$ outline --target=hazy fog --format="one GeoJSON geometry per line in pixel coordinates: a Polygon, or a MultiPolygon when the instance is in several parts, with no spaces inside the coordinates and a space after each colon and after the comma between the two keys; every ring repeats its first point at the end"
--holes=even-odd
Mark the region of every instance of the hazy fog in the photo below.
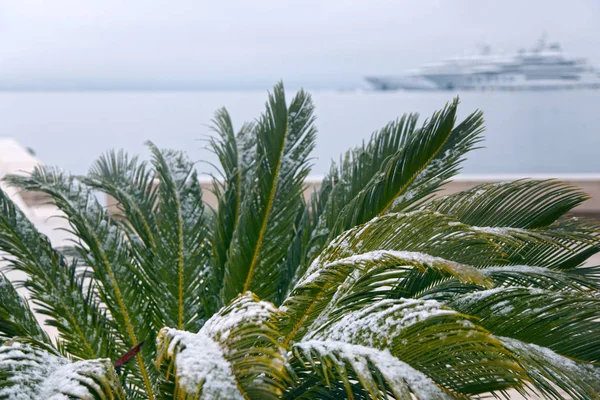
{"type": "Polygon", "coordinates": [[[303,85],[311,88],[360,86],[363,74],[395,73],[446,57],[476,51],[476,45],[485,42],[498,49],[511,50],[531,46],[544,31],[549,39],[559,41],[568,54],[588,58],[592,64],[600,66],[600,0],[554,1],[550,0],[456,1],[398,1],[388,0],[338,1],[306,0],[299,2],[275,0],[202,2],[195,0],[164,1],[154,0],[0,0],[0,89],[62,89],[261,88],[268,87],[280,77],[290,87],[303,85]]]}

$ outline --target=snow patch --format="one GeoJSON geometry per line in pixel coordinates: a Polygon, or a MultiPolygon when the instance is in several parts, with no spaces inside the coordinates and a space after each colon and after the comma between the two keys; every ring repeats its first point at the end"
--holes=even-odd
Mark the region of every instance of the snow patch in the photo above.
{"type": "Polygon", "coordinates": [[[202,384],[202,397],[210,399],[244,399],[237,387],[236,381],[232,371],[231,364],[223,357],[223,350],[218,344],[205,334],[201,332],[195,334],[188,332],[171,329],[164,329],[163,335],[172,339],[166,354],[171,358],[175,353],[175,349],[180,349],[175,358],[176,374],[180,387],[190,394],[196,394],[202,384]]]}
{"type": "MultiPolygon", "coordinates": [[[[377,302],[370,306],[359,310],[346,313],[338,321],[315,333],[311,339],[322,339],[355,343],[359,342],[374,347],[386,345],[388,341],[404,329],[430,318],[441,315],[456,315],[456,311],[443,308],[442,304],[434,300],[400,299],[386,299],[377,302]]],[[[318,330],[319,324],[315,324],[314,328],[318,330]]]]}
{"type": "Polygon", "coordinates": [[[317,353],[322,356],[332,355],[342,359],[338,364],[343,365],[345,361],[351,365],[356,372],[364,376],[371,376],[369,369],[369,363],[376,367],[385,378],[396,393],[406,393],[406,386],[419,399],[451,399],[449,395],[442,391],[429,377],[393,356],[388,350],[378,350],[363,346],[328,340],[311,340],[297,343],[296,347],[301,349],[304,354],[317,353]]]}

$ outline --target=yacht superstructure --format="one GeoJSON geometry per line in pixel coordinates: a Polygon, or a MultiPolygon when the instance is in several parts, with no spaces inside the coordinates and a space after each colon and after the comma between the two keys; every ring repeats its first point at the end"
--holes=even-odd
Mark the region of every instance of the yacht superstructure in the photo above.
{"type": "Polygon", "coordinates": [[[493,54],[488,47],[484,47],[481,53],[477,55],[451,58],[440,62],[425,65],[420,68],[398,76],[371,76],[365,78],[376,90],[549,90],[585,88],[600,88],[600,72],[588,65],[586,59],[570,58],[564,55],[558,43],[547,43],[543,38],[532,50],[524,50],[511,54],[493,54]]]}

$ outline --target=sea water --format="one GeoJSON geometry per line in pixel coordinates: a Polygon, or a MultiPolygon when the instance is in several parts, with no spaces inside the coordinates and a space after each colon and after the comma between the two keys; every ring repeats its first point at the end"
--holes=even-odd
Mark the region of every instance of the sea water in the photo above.
{"type": "MultiPolygon", "coordinates": [[[[205,149],[206,138],[212,134],[210,126],[214,111],[223,105],[228,109],[237,128],[245,121],[256,119],[265,107],[266,91],[240,92],[231,91],[215,92],[111,92],[0,92],[0,136],[12,137],[33,150],[43,163],[65,168],[79,174],[85,173],[95,158],[110,149],[119,149],[148,158],[149,153],[144,144],[148,139],[160,147],[185,150],[193,160],[198,161],[198,171],[214,172],[210,164],[217,158],[205,149]]],[[[517,174],[522,175],[600,173],[600,91],[583,90],[546,92],[460,92],[459,119],[478,109],[483,110],[486,122],[484,148],[471,152],[462,172],[470,174],[517,174]]],[[[417,111],[423,119],[452,99],[455,94],[448,92],[402,92],[312,91],[316,109],[318,136],[313,158],[312,175],[324,175],[333,161],[348,148],[359,145],[375,131],[404,113],[417,111]]]]}

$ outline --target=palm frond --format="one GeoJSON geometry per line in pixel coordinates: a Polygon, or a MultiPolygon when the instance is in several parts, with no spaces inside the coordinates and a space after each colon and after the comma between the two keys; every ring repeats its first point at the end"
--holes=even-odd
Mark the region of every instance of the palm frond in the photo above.
{"type": "MultiPolygon", "coordinates": [[[[95,292],[97,292],[111,314],[113,327],[123,327],[115,330],[125,345],[125,349],[131,348],[141,342],[140,335],[144,337],[151,334],[152,330],[151,322],[145,318],[145,307],[148,301],[143,297],[142,288],[129,284],[137,281],[134,267],[123,235],[118,226],[113,222],[88,188],[80,184],[72,177],[57,169],[36,167],[30,176],[10,176],[8,182],[25,190],[39,191],[49,195],[54,203],[65,215],[68,219],[74,235],[79,241],[74,244],[81,257],[90,268],[89,275],[95,292]],[[94,281],[100,284],[93,285],[94,281]]],[[[153,389],[143,357],[141,353],[137,355],[138,369],[134,370],[138,375],[149,397],[153,399],[153,389]]],[[[149,361],[151,349],[145,348],[145,354],[149,361]]]]}
{"type": "Polygon", "coordinates": [[[46,333],[38,323],[26,300],[20,296],[6,276],[0,272],[0,340],[4,340],[19,336],[23,337],[27,337],[40,342],[46,343],[50,343],[50,339],[46,333]]]}
{"type": "Polygon", "coordinates": [[[474,323],[475,320],[440,303],[430,300],[399,299],[395,300],[390,299],[378,301],[365,307],[361,301],[347,302],[328,318],[315,325],[306,339],[330,340],[363,345],[381,350],[389,349],[391,354],[424,373],[441,386],[452,392],[476,394],[484,390],[502,390],[512,386],[518,386],[523,378],[520,368],[501,344],[488,331],[474,323]]]}
{"type": "Polygon", "coordinates": [[[417,399],[427,400],[444,399],[450,399],[451,396],[434,383],[429,377],[393,356],[389,352],[368,347],[339,341],[331,341],[310,340],[297,343],[293,348],[293,354],[297,361],[308,372],[302,375],[297,387],[291,393],[294,398],[313,398],[315,386],[321,386],[331,390],[338,382],[342,383],[346,393],[339,393],[339,398],[345,395],[350,399],[357,398],[387,399],[391,396],[397,399],[411,399],[413,394],[417,399]]]}
{"type": "Polygon", "coordinates": [[[285,365],[284,352],[278,341],[280,335],[275,326],[278,310],[270,303],[261,301],[249,292],[236,298],[230,305],[211,317],[197,334],[177,331],[166,328],[162,330],[159,336],[159,355],[157,359],[158,366],[168,361],[167,379],[172,379],[169,374],[175,374],[176,391],[182,395],[224,398],[248,398],[279,399],[289,384],[288,372],[285,365]],[[203,385],[212,369],[218,374],[217,379],[213,376],[210,388],[206,389],[203,385]],[[220,389],[218,382],[222,382],[220,389]]]}
{"type": "Polygon", "coordinates": [[[558,389],[564,391],[571,399],[582,400],[597,399],[600,392],[600,370],[597,366],[575,360],[560,355],[547,348],[533,344],[526,343],[512,338],[500,337],[501,342],[516,355],[531,381],[534,388],[540,393],[550,399],[566,399],[558,389]]]}
{"type": "Polygon", "coordinates": [[[512,182],[486,183],[464,191],[437,199],[425,205],[429,209],[452,216],[464,223],[475,226],[492,227],[508,227],[530,229],[544,228],[549,226],[569,211],[590,197],[578,189],[555,180],[518,180],[512,182]]]}
{"type": "Polygon", "coordinates": [[[399,197],[404,194],[410,186],[432,161],[444,146],[452,132],[455,120],[457,101],[456,100],[441,111],[434,113],[431,119],[419,131],[412,135],[405,145],[391,157],[387,159],[378,174],[374,175],[367,185],[342,210],[329,236],[333,238],[345,230],[366,222],[376,216],[380,216],[390,211],[399,197]]]}
{"type": "MultiPolygon", "coordinates": [[[[586,295],[594,295],[600,288],[600,283],[585,274],[579,275],[557,271],[544,267],[520,266],[499,266],[486,268],[480,272],[492,279],[495,287],[516,287],[547,290],[553,292],[580,293],[586,295]]],[[[437,282],[431,287],[418,293],[418,297],[425,299],[432,299],[444,302],[450,302],[454,297],[486,289],[478,284],[466,284],[455,279],[445,279],[437,282]]],[[[410,277],[405,280],[410,282],[410,277]]]]}
{"type": "Polygon", "coordinates": [[[413,181],[394,202],[390,208],[390,212],[408,211],[416,208],[432,194],[440,190],[443,185],[460,171],[460,165],[464,158],[465,154],[473,150],[478,143],[482,141],[483,123],[484,123],[482,111],[475,111],[459,124],[453,128],[451,133],[444,145],[421,172],[415,177],[413,181]]]}
{"type": "MultiPolygon", "coordinates": [[[[297,231],[295,236],[288,250],[287,262],[288,266],[287,271],[290,278],[281,291],[282,294],[288,295],[290,291],[305,272],[309,264],[309,260],[321,251],[330,231],[326,228],[322,229],[323,226],[333,226],[335,221],[330,221],[332,214],[326,210],[333,205],[335,206],[338,202],[331,200],[337,196],[332,193],[341,187],[332,179],[327,176],[320,184],[319,190],[314,190],[310,198],[305,206],[302,214],[298,216],[297,231]]],[[[335,177],[336,173],[332,167],[332,173],[335,177]]]]}
{"type": "Polygon", "coordinates": [[[212,239],[212,246],[214,265],[208,272],[206,289],[207,305],[211,315],[223,306],[220,294],[222,288],[228,252],[232,241],[234,232],[241,212],[242,199],[246,197],[245,189],[250,186],[247,180],[250,169],[256,164],[253,158],[256,153],[256,140],[255,125],[251,123],[244,124],[236,135],[231,118],[227,110],[223,108],[217,111],[213,120],[214,130],[219,136],[210,138],[210,147],[220,160],[222,171],[223,182],[214,181],[213,188],[218,200],[218,207],[212,239]]]}
{"type": "Polygon", "coordinates": [[[148,167],[147,162],[139,162],[137,157],[130,157],[123,151],[112,151],[103,155],[93,163],[87,176],[81,179],[86,185],[110,195],[115,201],[126,222],[122,227],[126,229],[132,229],[138,239],[143,242],[146,247],[151,248],[155,246],[153,233],[155,229],[154,211],[158,201],[156,188],[154,184],[155,176],[155,171],[148,167]]]}
{"type": "Polygon", "coordinates": [[[417,266],[419,277],[426,276],[431,271],[459,277],[461,279],[486,285],[490,282],[473,269],[462,264],[473,265],[490,263],[504,259],[504,253],[500,252],[477,232],[467,229],[459,225],[449,224],[449,219],[443,216],[425,211],[402,214],[389,214],[374,219],[363,225],[354,228],[340,235],[317,257],[297,284],[283,304],[287,314],[283,330],[288,341],[302,334],[331,301],[341,285],[350,286],[351,282],[344,283],[347,278],[356,279],[361,276],[361,260],[370,267],[385,267],[376,271],[382,285],[372,291],[380,290],[387,285],[393,287],[394,282],[407,277],[406,269],[394,270],[388,267],[417,266]],[[372,255],[382,255],[382,260],[372,255]],[[366,254],[363,261],[360,254],[366,254]],[[382,252],[377,252],[381,249],[387,249],[382,252]],[[427,267],[427,273],[422,272],[427,267]]]}
{"type": "Polygon", "coordinates": [[[534,288],[548,290],[554,292],[562,291],[575,292],[580,292],[584,294],[592,294],[600,291],[600,283],[583,275],[581,276],[569,274],[561,271],[557,271],[542,267],[520,266],[503,266],[501,267],[493,267],[487,268],[482,272],[493,280],[496,286],[534,288]]]}
{"type": "Polygon", "coordinates": [[[174,381],[173,398],[189,399],[208,398],[238,399],[243,400],[244,397],[238,388],[231,365],[225,358],[222,348],[212,339],[200,332],[195,334],[188,332],[165,328],[160,331],[157,339],[158,343],[157,365],[168,363],[166,374],[167,381],[174,381]]]}
{"type": "Polygon", "coordinates": [[[276,324],[280,317],[278,309],[271,303],[264,301],[260,301],[256,295],[248,292],[234,299],[230,304],[208,320],[202,330],[215,339],[227,350],[227,358],[233,365],[237,380],[244,393],[250,398],[273,399],[280,398],[288,383],[289,378],[285,363],[284,349],[279,342],[281,335],[276,324]]]}
{"type": "Polygon", "coordinates": [[[579,293],[557,293],[544,290],[515,287],[502,287],[489,290],[472,292],[454,297],[449,303],[454,308],[466,314],[476,316],[480,324],[498,336],[505,336],[546,347],[566,356],[592,362],[600,362],[600,299],[579,293]]]}
{"type": "MultiPolygon", "coordinates": [[[[357,148],[351,149],[340,159],[339,166],[333,163],[329,173],[322,181],[318,195],[320,206],[313,215],[316,223],[311,232],[310,241],[303,249],[304,258],[308,261],[315,257],[327,243],[330,234],[342,209],[360,193],[378,173],[387,160],[399,151],[410,139],[415,133],[419,114],[405,114],[400,118],[389,123],[377,132],[373,133],[368,143],[357,148]]],[[[307,267],[305,264],[300,272],[307,267]]]]}
{"type": "Polygon", "coordinates": [[[225,300],[229,301],[240,293],[250,290],[265,299],[275,299],[280,289],[281,271],[284,267],[285,257],[294,234],[294,223],[302,205],[303,182],[309,171],[307,163],[309,153],[314,146],[315,133],[312,101],[309,95],[302,91],[298,93],[287,109],[282,85],[277,85],[269,99],[266,112],[258,123],[257,144],[257,165],[253,172],[255,176],[250,180],[252,187],[242,205],[242,209],[233,240],[235,245],[230,247],[226,268],[224,291],[225,300]]]}
{"type": "MultiPolygon", "coordinates": [[[[156,181],[156,172],[145,162],[138,162],[137,157],[130,157],[123,151],[107,153],[96,160],[90,169],[88,176],[80,178],[83,183],[112,197],[116,203],[118,214],[112,216],[112,222],[118,225],[125,236],[130,247],[133,257],[138,260],[136,268],[132,270],[138,282],[144,282],[144,288],[147,293],[148,303],[146,307],[147,312],[153,317],[148,320],[154,321],[156,331],[162,327],[164,318],[163,312],[164,308],[159,306],[156,301],[165,291],[164,286],[165,280],[159,276],[159,272],[155,266],[155,255],[160,238],[155,214],[159,203],[156,181]]],[[[72,256],[79,257],[75,248],[72,256]]]]}
{"type": "Polygon", "coordinates": [[[39,344],[35,345],[30,342],[11,341],[0,347],[0,399],[90,399],[94,398],[109,399],[126,399],[120,386],[118,378],[110,360],[106,359],[87,360],[72,362],[56,354],[50,349],[39,344]]]}
{"type": "MultiPolygon", "coordinates": [[[[49,239],[37,231],[35,227],[14,204],[2,190],[0,190],[0,250],[12,256],[6,260],[8,270],[20,271],[26,274],[24,285],[29,291],[33,303],[39,307],[37,311],[49,317],[46,323],[57,328],[60,335],[68,351],[75,356],[83,358],[109,357],[115,352],[115,342],[112,329],[106,325],[107,319],[98,302],[91,293],[92,286],[87,285],[78,273],[76,264],[68,262],[60,253],[53,249],[49,239]]],[[[10,309],[16,313],[18,309],[10,309]]],[[[11,292],[7,289],[6,296],[11,292]]]]}
{"type": "Polygon", "coordinates": [[[596,223],[575,218],[557,222],[542,230],[542,234],[548,240],[534,243],[523,242],[518,252],[510,255],[509,263],[513,265],[529,265],[533,266],[540,265],[553,269],[567,271],[577,268],[592,256],[600,251],[598,244],[600,237],[600,226],[596,223]]]}
{"type": "Polygon", "coordinates": [[[202,298],[197,295],[201,290],[204,277],[204,269],[208,262],[210,250],[201,189],[193,164],[180,152],[167,150],[162,151],[149,143],[158,180],[158,197],[160,204],[156,214],[157,230],[156,235],[158,240],[152,254],[154,258],[153,268],[159,272],[158,277],[161,281],[152,284],[159,286],[162,281],[166,290],[162,292],[161,306],[165,312],[163,322],[181,329],[198,330],[203,309],[202,298]],[[176,319],[171,321],[171,316],[176,319]]]}
{"type": "Polygon", "coordinates": [[[506,261],[501,264],[506,265],[516,265],[543,266],[558,270],[569,270],[577,267],[600,250],[597,246],[598,236],[600,232],[599,227],[588,228],[587,224],[580,229],[572,224],[567,228],[563,228],[563,221],[546,228],[540,229],[534,229],[486,227],[470,227],[473,229],[487,235],[490,240],[500,246],[507,255],[506,261]]]}

